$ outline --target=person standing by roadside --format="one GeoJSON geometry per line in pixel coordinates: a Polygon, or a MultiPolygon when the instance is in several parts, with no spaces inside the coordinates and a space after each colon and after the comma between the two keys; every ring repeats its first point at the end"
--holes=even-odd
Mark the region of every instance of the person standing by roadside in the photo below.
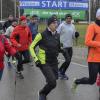
{"type": "Polygon", "coordinates": [[[60,40],[61,46],[63,50],[62,49],[63,52],[62,53],[65,59],[65,61],[61,66],[59,69],[59,73],[58,71],[59,75],[59,76],[61,79],[65,79],[68,80],[68,77],[65,73],[68,68],[71,61],[71,60],[73,53],[73,48],[72,50],[73,44],[73,39],[78,38],[79,37],[79,33],[77,32],[76,31],[75,26],[71,23],[72,19],[72,15],[70,14],[66,14],[65,17],[65,21],[59,25],[59,28],[58,26],[57,31],[60,35],[60,40]]]}

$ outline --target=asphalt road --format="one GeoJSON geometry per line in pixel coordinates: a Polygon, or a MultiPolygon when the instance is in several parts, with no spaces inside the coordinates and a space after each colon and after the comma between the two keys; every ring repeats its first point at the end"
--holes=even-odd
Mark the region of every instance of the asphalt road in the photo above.
{"type": "MultiPolygon", "coordinates": [[[[5,68],[2,80],[0,83],[0,100],[38,100],[38,98],[37,94],[38,90],[42,88],[45,83],[45,80],[42,74],[39,69],[35,67],[35,65],[32,66],[29,64],[24,65],[24,70],[23,74],[25,78],[22,80],[21,80],[14,76],[16,76],[14,65],[12,68],[8,68],[6,62],[5,64],[5,68]],[[15,83],[15,79],[16,81],[16,86],[15,83]]],[[[58,80],[56,89],[51,92],[48,96],[48,100],[99,100],[99,88],[95,85],[92,86],[88,85],[80,85],[77,89],[74,95],[73,92],[72,94],[71,87],[72,83],[74,78],[80,78],[84,76],[88,76],[88,69],[86,65],[86,62],[81,64],[77,63],[76,59],[74,60],[72,60],[72,62],[69,67],[68,71],[65,73],[68,75],[69,79],[68,81],[64,80],[58,80]]],[[[63,59],[61,56],[59,62],[59,64],[60,62],[59,67],[63,61],[63,59]]]]}

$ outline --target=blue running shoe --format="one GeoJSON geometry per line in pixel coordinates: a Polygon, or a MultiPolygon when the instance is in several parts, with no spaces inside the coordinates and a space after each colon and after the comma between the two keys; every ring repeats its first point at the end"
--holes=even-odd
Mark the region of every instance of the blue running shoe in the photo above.
{"type": "Polygon", "coordinates": [[[38,91],[38,100],[47,100],[46,97],[46,95],[44,94],[40,94],[38,91]]]}

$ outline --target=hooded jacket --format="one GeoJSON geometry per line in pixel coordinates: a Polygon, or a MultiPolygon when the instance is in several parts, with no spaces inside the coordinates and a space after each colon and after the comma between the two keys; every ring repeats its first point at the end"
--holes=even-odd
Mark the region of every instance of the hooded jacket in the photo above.
{"type": "Polygon", "coordinates": [[[23,51],[28,50],[30,43],[31,45],[32,39],[32,35],[29,28],[26,26],[22,27],[24,26],[19,25],[16,27],[15,28],[11,34],[10,39],[13,46],[17,48],[18,51],[23,51]],[[20,46],[22,47],[18,47],[18,44],[22,45],[20,46]]]}

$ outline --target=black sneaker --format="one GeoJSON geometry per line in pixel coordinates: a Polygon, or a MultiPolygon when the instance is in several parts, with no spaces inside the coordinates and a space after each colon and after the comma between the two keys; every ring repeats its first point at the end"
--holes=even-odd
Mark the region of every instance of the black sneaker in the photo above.
{"type": "Polygon", "coordinates": [[[44,94],[40,94],[38,91],[38,100],[47,100],[46,97],[46,95],[44,94]]]}
{"type": "Polygon", "coordinates": [[[16,72],[18,76],[20,79],[24,79],[24,77],[21,72],[16,72]]]}
{"type": "Polygon", "coordinates": [[[24,69],[22,65],[20,68],[20,71],[23,71],[24,69]]]}

